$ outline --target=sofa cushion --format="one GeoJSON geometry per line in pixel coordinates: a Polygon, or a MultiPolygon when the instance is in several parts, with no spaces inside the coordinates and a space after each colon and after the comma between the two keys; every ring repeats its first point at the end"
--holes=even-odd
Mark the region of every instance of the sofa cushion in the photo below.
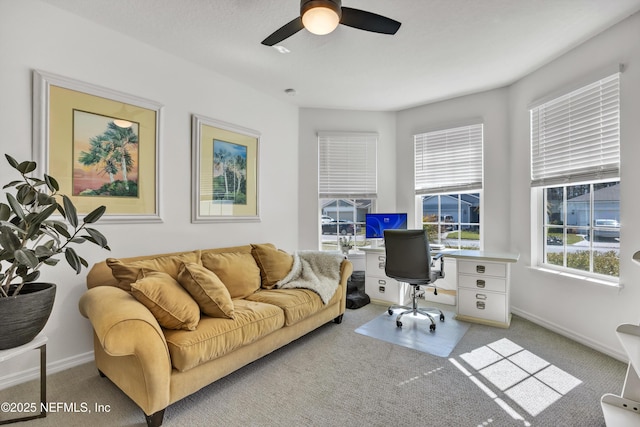
{"type": "Polygon", "coordinates": [[[284,315],[281,309],[272,305],[243,300],[234,300],[235,308],[235,319],[202,317],[197,329],[193,331],[166,330],[165,335],[170,354],[173,367],[180,371],[185,371],[206,362],[224,355],[240,347],[251,343],[284,326],[284,315]]]}
{"type": "Polygon", "coordinates": [[[233,299],[246,297],[259,289],[261,285],[261,281],[260,270],[250,252],[226,252],[224,253],[208,253],[202,254],[201,260],[204,267],[214,272],[226,286],[230,294],[233,299]]]}
{"type": "MultiPolygon", "coordinates": [[[[317,293],[311,290],[305,289],[262,289],[257,292],[247,297],[247,300],[260,302],[274,305],[279,307],[284,311],[285,319],[285,325],[290,326],[312,315],[326,307],[317,293]]],[[[337,291],[328,305],[336,302],[341,297],[337,291]]]]}
{"type": "Polygon", "coordinates": [[[268,244],[252,244],[252,254],[260,270],[261,276],[261,287],[265,289],[272,289],[276,283],[286,277],[291,270],[293,265],[293,256],[268,244]]]}
{"type": "Polygon", "coordinates": [[[140,278],[140,272],[142,268],[164,272],[177,280],[180,267],[185,262],[200,262],[200,251],[193,251],[175,255],[163,256],[147,259],[129,261],[113,258],[107,258],[106,263],[111,268],[113,276],[119,281],[119,287],[128,291],[130,290],[130,284],[134,282],[140,278]]]}
{"type": "Polygon", "coordinates": [[[178,280],[180,284],[191,296],[196,301],[202,312],[211,317],[219,317],[234,318],[234,305],[231,299],[229,292],[223,283],[213,271],[207,269],[202,265],[194,263],[184,263],[180,269],[178,276],[178,280]]]}
{"type": "Polygon", "coordinates": [[[200,318],[200,309],[198,305],[176,280],[166,273],[142,269],[142,278],[131,284],[131,294],[139,301],[153,314],[162,328],[175,329],[195,330],[200,318]]]}

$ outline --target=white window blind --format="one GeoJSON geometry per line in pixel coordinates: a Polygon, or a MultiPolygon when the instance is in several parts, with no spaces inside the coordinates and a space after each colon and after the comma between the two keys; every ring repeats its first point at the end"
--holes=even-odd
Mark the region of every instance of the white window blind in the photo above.
{"type": "Polygon", "coordinates": [[[437,192],[476,190],[482,188],[483,164],[482,152],[483,148],[483,124],[476,124],[419,134],[414,136],[415,155],[415,188],[416,194],[425,194],[437,192]]]}
{"type": "Polygon", "coordinates": [[[377,133],[344,133],[320,132],[318,136],[319,156],[319,198],[375,198],[377,191],[377,133]]]}
{"type": "Polygon", "coordinates": [[[619,72],[608,77],[545,103],[530,110],[531,126],[531,174],[532,186],[542,186],[619,177],[620,152],[619,145],[619,72]]]}

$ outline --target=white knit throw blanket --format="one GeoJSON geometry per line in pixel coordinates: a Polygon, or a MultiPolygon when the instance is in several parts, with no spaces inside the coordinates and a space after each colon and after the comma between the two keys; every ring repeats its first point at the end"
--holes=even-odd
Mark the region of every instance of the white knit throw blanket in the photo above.
{"type": "Polygon", "coordinates": [[[293,256],[294,260],[291,271],[281,280],[276,283],[275,287],[284,289],[291,288],[300,288],[309,289],[317,293],[320,297],[325,305],[328,303],[335,293],[340,281],[340,265],[345,257],[334,252],[310,251],[296,251],[293,256]]]}

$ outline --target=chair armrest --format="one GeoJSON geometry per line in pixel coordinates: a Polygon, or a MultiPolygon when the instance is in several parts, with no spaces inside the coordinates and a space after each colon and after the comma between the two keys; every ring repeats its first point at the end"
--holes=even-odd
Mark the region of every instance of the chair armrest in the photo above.
{"type": "Polygon", "coordinates": [[[438,275],[438,278],[443,278],[445,277],[444,268],[444,253],[437,253],[436,255],[432,256],[432,266],[434,266],[436,261],[440,260],[440,267],[438,275]]]}

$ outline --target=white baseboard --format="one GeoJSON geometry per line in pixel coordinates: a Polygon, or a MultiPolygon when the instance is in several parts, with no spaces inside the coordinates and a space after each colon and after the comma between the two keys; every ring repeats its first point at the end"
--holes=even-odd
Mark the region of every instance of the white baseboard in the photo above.
{"type": "MultiPolygon", "coordinates": [[[[40,375],[40,367],[39,365],[32,368],[10,374],[0,378],[0,390],[2,390],[32,380],[39,379],[40,375]]],[[[94,360],[94,351],[88,352],[50,363],[47,363],[47,375],[62,371],[94,360]]]]}
{"type": "Polygon", "coordinates": [[[582,344],[616,359],[623,362],[628,363],[627,355],[615,349],[604,346],[600,343],[592,340],[575,332],[548,321],[542,318],[512,306],[511,308],[511,312],[536,324],[582,344]]]}

